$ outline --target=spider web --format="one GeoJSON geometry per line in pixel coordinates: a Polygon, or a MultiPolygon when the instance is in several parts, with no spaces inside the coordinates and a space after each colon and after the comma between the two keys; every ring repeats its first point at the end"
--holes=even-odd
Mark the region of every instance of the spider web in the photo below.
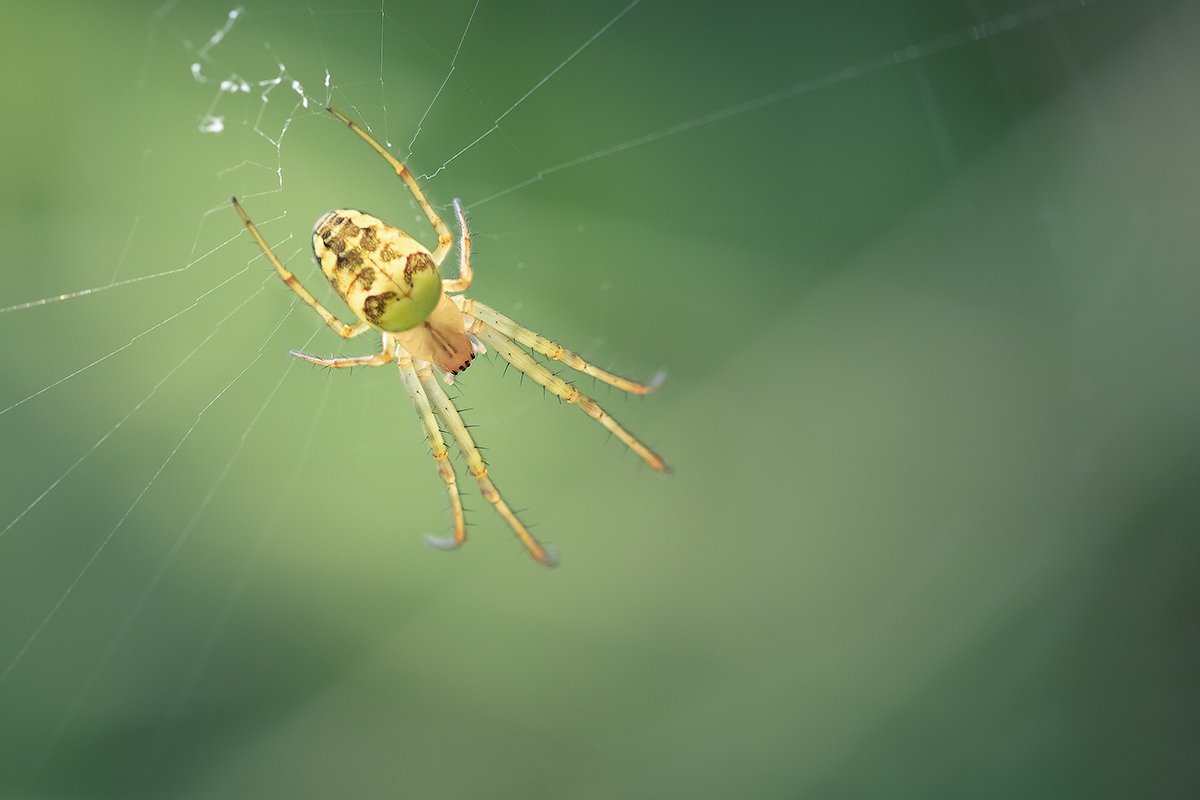
{"type": "MultiPolygon", "coordinates": [[[[669,365],[675,398],[630,403],[596,388],[596,397],[635,429],[703,463],[697,433],[727,424],[694,411],[714,388],[705,378],[768,346],[797,303],[1010,137],[1027,120],[1069,95],[1084,108],[1103,147],[1114,117],[1094,99],[1093,76],[1137,34],[1159,45],[1150,74],[1182,98],[1192,68],[1173,4],[1127,0],[844,5],[797,11],[757,2],[681,28],[692,6],[639,0],[565,9],[562,5],[463,3],[166,5],[99,17],[83,41],[103,66],[72,98],[75,118],[89,121],[87,164],[64,133],[55,143],[86,190],[43,216],[72,232],[38,258],[53,269],[15,269],[0,298],[7,376],[0,402],[8,481],[0,507],[0,713],[22,725],[1,743],[11,756],[0,782],[31,792],[161,796],[229,784],[262,752],[255,731],[290,731],[277,717],[321,705],[321,694],[376,661],[409,669],[395,680],[438,680],[436,669],[414,666],[383,617],[403,616],[403,632],[420,631],[480,584],[537,609],[541,628],[564,631],[571,625],[533,578],[480,497],[470,496],[471,558],[425,553],[417,533],[446,529],[444,500],[418,426],[391,369],[326,374],[286,358],[286,350],[371,352],[372,336],[343,344],[286,290],[242,230],[227,197],[237,195],[283,260],[338,314],[307,247],[312,221],[331,207],[361,207],[432,243],[426,219],[381,161],[323,111],[334,104],[406,159],[444,218],[459,196],[473,219],[476,296],[602,364],[639,377],[669,365]],[[237,731],[242,745],[217,745],[226,726],[237,731]],[[854,153],[875,154],[860,175],[854,153]],[[274,670],[303,663],[293,679],[274,670]],[[269,652],[267,670],[247,662],[269,652]]],[[[586,423],[494,365],[480,364],[456,387],[509,499],[554,528],[553,542],[609,567],[619,548],[647,546],[622,512],[650,507],[668,493],[586,423]]],[[[1093,331],[1130,277],[1129,253],[1103,260],[1096,296],[1075,323],[1093,331]]],[[[1196,133],[1195,102],[1183,100],[1181,124],[1196,133]]],[[[981,198],[961,197],[955,213],[978,215],[981,198]]],[[[1048,239],[1069,233],[1046,207],[1048,239]]],[[[1136,237],[1137,214],[1112,211],[1136,237]]],[[[399,709],[421,709],[409,688],[399,709]]],[[[435,661],[462,654],[446,644],[435,661]]],[[[49,118],[68,122],[60,101],[49,118]]]]}

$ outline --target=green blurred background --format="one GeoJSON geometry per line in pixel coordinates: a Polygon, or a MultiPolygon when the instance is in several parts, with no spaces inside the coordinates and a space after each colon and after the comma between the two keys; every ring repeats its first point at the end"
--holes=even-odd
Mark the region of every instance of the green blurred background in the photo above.
{"type": "Polygon", "coordinates": [[[464,39],[474,2],[390,0],[361,9],[252,1],[219,43],[231,3],[14,4],[7,9],[8,122],[2,129],[0,379],[0,797],[1190,797],[1196,793],[1196,534],[1200,513],[1198,327],[1200,14],[1194,4],[1129,0],[1035,5],[1007,0],[699,4],[642,0],[558,71],[554,68],[622,11],[626,3],[481,2],[464,39]],[[413,147],[412,163],[439,209],[461,196],[473,215],[477,297],[611,368],[636,376],[671,373],[658,395],[629,400],[598,385],[594,396],[669,458],[677,474],[657,477],[583,416],[485,361],[466,374],[459,397],[502,490],[564,558],[555,572],[534,565],[474,490],[468,498],[472,541],[452,555],[425,548],[420,533],[448,529],[444,493],[398,378],[391,369],[332,373],[293,363],[285,351],[370,353],[375,340],[339,341],[277,281],[226,203],[236,193],[294,268],[332,306],[305,245],[313,220],[330,207],[358,206],[430,239],[412,203],[376,156],[292,88],[347,109],[404,154],[462,39],[461,52],[413,147]],[[168,274],[33,308],[14,305],[158,273],[168,274]],[[220,92],[221,80],[246,81],[250,92],[220,92]]]}

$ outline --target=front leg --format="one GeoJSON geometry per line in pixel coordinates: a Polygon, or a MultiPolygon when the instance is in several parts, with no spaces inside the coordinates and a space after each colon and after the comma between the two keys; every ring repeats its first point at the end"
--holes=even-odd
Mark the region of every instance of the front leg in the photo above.
{"type": "Polygon", "coordinates": [[[232,197],[232,203],[252,237],[266,256],[286,285],[317,313],[333,331],[343,338],[353,338],[369,330],[371,326],[365,322],[359,322],[353,325],[342,321],[329,311],[307,291],[277,257],[266,242],[236,197],[232,197]]]}
{"type": "Polygon", "coordinates": [[[461,201],[455,197],[453,204],[459,227],[460,236],[459,241],[459,277],[455,279],[443,279],[443,292],[464,292],[469,288],[473,274],[470,259],[471,237],[461,201]]]}
{"type": "Polygon", "coordinates": [[[296,358],[318,365],[331,368],[349,368],[357,366],[381,366],[391,363],[395,357],[395,344],[390,336],[384,335],[382,352],[372,355],[353,357],[322,358],[296,350],[290,350],[289,354],[296,358]]]}

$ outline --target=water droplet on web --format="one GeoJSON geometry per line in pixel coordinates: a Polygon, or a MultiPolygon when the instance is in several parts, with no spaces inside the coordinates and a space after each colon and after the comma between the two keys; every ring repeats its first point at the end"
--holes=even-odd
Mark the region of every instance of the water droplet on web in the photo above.
{"type": "Polygon", "coordinates": [[[224,118],[220,116],[214,116],[210,114],[206,114],[200,123],[199,128],[200,132],[209,133],[221,133],[224,129],[224,118]]]}
{"type": "Polygon", "coordinates": [[[300,96],[303,107],[308,108],[308,98],[299,80],[293,79],[290,87],[300,96]]]}

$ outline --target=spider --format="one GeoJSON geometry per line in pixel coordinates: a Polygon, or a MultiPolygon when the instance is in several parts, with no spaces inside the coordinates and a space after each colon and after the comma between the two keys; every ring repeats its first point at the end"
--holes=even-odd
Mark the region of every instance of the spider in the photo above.
{"type": "Polygon", "coordinates": [[[642,395],[658,389],[665,376],[661,371],[650,383],[640,384],[600,369],[560,345],[524,327],[494,309],[464,295],[472,280],[469,230],[461,202],[454,198],[453,205],[459,228],[459,277],[442,280],[438,269],[452,246],[451,232],[426,199],[411,172],[359,125],[331,106],[325,109],[357,134],[391,165],[428,217],[439,239],[432,253],[404,232],[368,214],[350,209],[331,210],[317,221],[312,236],[313,253],[332,287],[360,320],[354,325],[341,321],[308,292],[272,251],[236,197],[231,202],[250,233],[287,286],[309,305],[335,333],[348,340],[373,329],[382,335],[382,352],[367,356],[322,358],[291,349],[291,356],[325,367],[383,366],[395,362],[422,425],[450,501],[453,529],[451,537],[425,536],[431,546],[452,550],[466,541],[466,525],[456,476],[444,441],[442,424],[453,438],[481,492],[536,561],[552,567],[558,558],[535,538],[502,497],[462,417],[435,377],[435,368],[448,386],[487,347],[566,403],[574,405],[602,425],[658,473],[670,471],[663,459],[606,413],[595,401],[536,361],[526,348],[628,393],[642,395]]]}

